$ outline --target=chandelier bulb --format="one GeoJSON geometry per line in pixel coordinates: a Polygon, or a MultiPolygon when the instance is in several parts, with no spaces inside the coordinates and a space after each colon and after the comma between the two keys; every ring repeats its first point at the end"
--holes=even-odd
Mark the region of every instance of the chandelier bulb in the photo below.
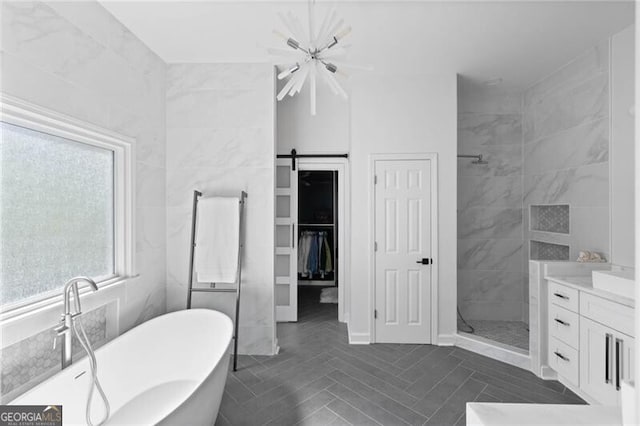
{"type": "Polygon", "coordinates": [[[282,72],[277,76],[278,80],[281,80],[294,73],[300,69],[300,66],[297,62],[295,65],[288,69],[282,72]]]}
{"type": "Polygon", "coordinates": [[[326,63],[325,65],[326,69],[332,73],[336,73],[337,71],[337,66],[331,63],[326,63]]]}
{"type": "Polygon", "coordinates": [[[272,33],[286,42],[288,41],[289,37],[287,36],[283,33],[278,30],[274,29],[273,29],[272,33]]]}
{"type": "Polygon", "coordinates": [[[335,35],[335,38],[339,40],[341,40],[351,33],[352,29],[352,27],[350,26],[348,26],[335,35]]]}

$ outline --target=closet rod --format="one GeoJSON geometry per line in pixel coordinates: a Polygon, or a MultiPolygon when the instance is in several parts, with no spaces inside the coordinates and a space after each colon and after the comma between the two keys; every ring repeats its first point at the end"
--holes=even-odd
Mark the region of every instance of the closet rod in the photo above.
{"type": "Polygon", "coordinates": [[[292,158],[292,170],[295,171],[296,167],[295,162],[296,158],[349,158],[349,153],[339,154],[297,154],[297,151],[294,149],[292,149],[290,154],[283,154],[277,155],[277,158],[292,158]]]}

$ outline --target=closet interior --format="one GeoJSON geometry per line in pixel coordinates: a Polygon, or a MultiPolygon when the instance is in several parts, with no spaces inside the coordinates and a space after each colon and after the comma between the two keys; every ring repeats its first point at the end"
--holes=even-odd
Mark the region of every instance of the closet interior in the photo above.
{"type": "Polygon", "coordinates": [[[314,171],[300,170],[298,176],[298,286],[321,286],[325,287],[338,286],[337,274],[338,264],[337,237],[338,228],[337,215],[338,188],[337,183],[337,171],[314,171]]]}

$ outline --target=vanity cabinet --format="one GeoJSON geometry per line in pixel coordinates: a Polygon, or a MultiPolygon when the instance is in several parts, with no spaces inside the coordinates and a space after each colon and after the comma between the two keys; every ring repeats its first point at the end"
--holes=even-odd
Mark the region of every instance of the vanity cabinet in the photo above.
{"type": "Polygon", "coordinates": [[[609,300],[591,292],[572,286],[565,285],[549,280],[548,285],[548,364],[558,375],[561,382],[568,386],[580,391],[599,403],[605,405],[620,405],[620,383],[624,380],[633,380],[633,368],[634,338],[633,321],[634,309],[624,304],[609,300]]]}
{"type": "Polygon", "coordinates": [[[580,388],[599,402],[605,405],[620,405],[620,384],[622,380],[632,380],[632,366],[634,342],[633,338],[585,317],[580,317],[580,388]]]}

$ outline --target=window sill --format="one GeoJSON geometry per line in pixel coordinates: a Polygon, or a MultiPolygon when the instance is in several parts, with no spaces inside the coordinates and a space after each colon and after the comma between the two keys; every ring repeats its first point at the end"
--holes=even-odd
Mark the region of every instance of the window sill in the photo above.
{"type": "MultiPolygon", "coordinates": [[[[2,336],[1,348],[6,347],[49,328],[53,328],[59,323],[63,307],[63,296],[59,295],[0,313],[0,332],[2,336]]],[[[116,277],[109,280],[101,282],[99,286],[99,291],[93,293],[88,286],[83,286],[80,290],[83,311],[87,312],[96,309],[101,306],[116,302],[114,315],[115,319],[108,318],[108,322],[115,320],[115,324],[108,324],[110,339],[119,333],[118,317],[117,313],[125,297],[125,284],[137,277],[116,277]]]]}

